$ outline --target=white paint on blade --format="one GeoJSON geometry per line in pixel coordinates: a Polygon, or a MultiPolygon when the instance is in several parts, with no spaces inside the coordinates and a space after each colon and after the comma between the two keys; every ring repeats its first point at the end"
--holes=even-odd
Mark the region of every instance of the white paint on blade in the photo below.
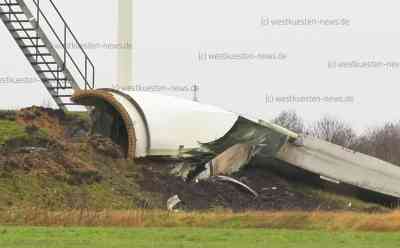
{"type": "Polygon", "coordinates": [[[322,180],[337,184],[340,184],[340,181],[327,177],[323,176],[320,176],[320,180],[321,178],[322,180]]]}
{"type": "Polygon", "coordinates": [[[142,109],[148,122],[151,139],[151,150],[178,150],[181,145],[186,149],[196,148],[200,147],[200,143],[208,143],[224,136],[233,126],[238,119],[238,115],[220,108],[170,96],[145,92],[121,91],[125,94],[128,95],[137,102],[142,109]]]}
{"type": "Polygon", "coordinates": [[[318,139],[308,136],[303,136],[304,146],[300,147],[290,144],[285,145],[277,155],[277,159],[283,160],[288,163],[319,175],[323,175],[328,176],[343,183],[349,184],[358,187],[396,197],[400,197],[400,167],[376,158],[349,150],[337,145],[318,139]]]}
{"type": "Polygon", "coordinates": [[[149,144],[150,141],[148,139],[146,130],[147,128],[145,122],[142,117],[140,113],[136,107],[130,103],[130,101],[124,97],[119,94],[113,93],[112,93],[114,97],[124,108],[128,113],[131,119],[134,126],[136,138],[136,152],[135,157],[145,157],[148,153],[147,148],[149,144]]]}

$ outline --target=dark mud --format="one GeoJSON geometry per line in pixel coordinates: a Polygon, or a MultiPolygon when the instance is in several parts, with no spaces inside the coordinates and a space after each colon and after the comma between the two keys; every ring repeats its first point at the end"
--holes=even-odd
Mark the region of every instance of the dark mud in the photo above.
{"type": "Polygon", "coordinates": [[[241,187],[229,182],[223,182],[215,178],[198,182],[185,182],[181,179],[169,175],[167,166],[157,163],[152,163],[148,161],[141,165],[143,177],[139,183],[144,191],[148,191],[161,194],[165,202],[174,195],[178,195],[182,202],[179,207],[185,210],[205,210],[222,208],[236,211],[259,210],[279,211],[286,210],[300,210],[304,211],[323,210],[340,210],[344,208],[337,205],[337,203],[318,199],[314,196],[304,194],[292,184],[262,167],[249,167],[240,173],[231,176],[246,184],[256,191],[259,195],[257,198],[241,187]]]}

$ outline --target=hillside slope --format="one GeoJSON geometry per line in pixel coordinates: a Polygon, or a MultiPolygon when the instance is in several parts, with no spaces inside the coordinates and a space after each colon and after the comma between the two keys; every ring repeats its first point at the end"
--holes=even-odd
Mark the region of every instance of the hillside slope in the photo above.
{"type": "Polygon", "coordinates": [[[90,134],[90,121],[85,113],[71,113],[65,114],[59,111],[36,107],[32,107],[15,112],[0,112],[0,209],[35,207],[50,209],[123,209],[136,208],[165,209],[167,199],[176,194],[184,201],[180,208],[186,210],[198,210],[229,209],[234,211],[259,210],[359,210],[371,211],[384,210],[379,206],[365,203],[358,200],[323,192],[305,185],[288,181],[261,167],[249,167],[234,177],[254,188],[261,195],[257,198],[231,184],[213,179],[199,182],[185,182],[171,175],[171,162],[145,160],[134,162],[125,160],[120,149],[108,139],[90,134]]]}

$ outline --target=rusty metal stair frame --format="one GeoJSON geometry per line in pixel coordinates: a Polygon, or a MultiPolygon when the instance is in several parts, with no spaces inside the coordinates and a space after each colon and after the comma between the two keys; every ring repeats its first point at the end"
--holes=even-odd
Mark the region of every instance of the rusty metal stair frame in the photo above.
{"type": "Polygon", "coordinates": [[[36,9],[36,18],[23,0],[0,0],[0,18],[6,26],[14,39],[48,91],[60,109],[66,111],[68,106],[78,105],[68,100],[73,94],[72,90],[81,90],[80,84],[84,83],[84,90],[89,90],[94,89],[95,75],[95,69],[92,62],[71,30],[52,0],[47,0],[54,9],[64,25],[62,32],[63,39],[58,34],[40,7],[40,0],[32,0],[36,9]],[[77,43],[85,58],[84,65],[84,69],[80,68],[69,52],[67,46],[67,35],[71,36],[73,41],[77,43]],[[41,27],[43,22],[53,33],[63,49],[63,56],[60,56],[51,41],[41,27]],[[77,70],[79,81],[74,77],[68,68],[69,64],[77,70]]]}

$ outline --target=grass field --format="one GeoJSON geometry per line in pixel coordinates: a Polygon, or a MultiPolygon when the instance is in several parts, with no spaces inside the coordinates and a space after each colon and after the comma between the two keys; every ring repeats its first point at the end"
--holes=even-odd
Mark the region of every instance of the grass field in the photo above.
{"type": "Polygon", "coordinates": [[[113,210],[93,211],[80,210],[62,211],[51,211],[36,209],[9,209],[7,210],[0,210],[0,226],[24,226],[47,227],[72,227],[125,228],[196,228],[261,229],[280,229],[297,230],[367,232],[400,232],[400,211],[373,214],[352,212],[254,212],[235,213],[227,211],[205,212],[186,212],[173,213],[160,210],[125,210],[117,211],[113,210]]]}
{"type": "Polygon", "coordinates": [[[270,247],[277,248],[281,247],[312,248],[349,247],[353,248],[376,247],[382,248],[400,247],[400,215],[398,211],[384,214],[371,214],[348,212],[336,213],[322,212],[316,213],[289,212],[269,213],[265,212],[239,213],[220,212],[210,213],[171,213],[160,211],[111,211],[95,212],[73,211],[68,212],[30,211],[21,212],[8,210],[0,213],[0,248],[7,248],[71,248],[154,247],[186,247],[190,248],[213,247],[245,248],[250,247],[270,247]]]}
{"type": "Polygon", "coordinates": [[[4,120],[0,120],[0,145],[2,145],[6,142],[11,138],[21,138],[26,137],[28,136],[25,129],[22,125],[18,125],[16,122],[4,120]]]}
{"type": "Polygon", "coordinates": [[[0,248],[22,248],[39,247],[48,248],[52,247],[63,248],[84,248],[101,248],[150,247],[159,248],[193,247],[197,248],[204,247],[222,247],[239,248],[259,247],[312,248],[349,247],[353,248],[370,247],[383,247],[387,248],[400,246],[400,233],[346,232],[297,231],[255,229],[193,229],[187,228],[173,229],[129,229],[107,228],[36,228],[2,227],[0,231],[0,248]]]}
{"type": "MultiPolygon", "coordinates": [[[[41,129],[33,135],[31,126],[20,124],[11,117],[0,121],[0,146],[12,150],[0,156],[0,183],[0,248],[101,247],[222,247],[226,248],[269,247],[321,247],[325,248],[334,247],[400,247],[400,209],[391,210],[372,204],[306,187],[293,186],[302,192],[315,198],[347,206],[351,202],[353,206],[345,211],[331,212],[316,211],[312,212],[293,211],[265,212],[250,211],[237,213],[217,206],[206,212],[165,212],[165,201],[157,194],[141,190],[139,179],[145,175],[140,169],[142,165],[100,154],[87,140],[70,142],[66,139],[58,146],[45,145],[49,150],[42,153],[13,152],[22,147],[38,143],[39,148],[44,140],[48,144],[58,144],[53,136],[59,137],[62,127],[41,129]],[[90,180],[92,174],[99,175],[98,180],[90,180]]],[[[43,122],[52,124],[57,123],[43,114],[43,122]]],[[[88,118],[84,115],[77,114],[80,119],[88,118]]]]}

